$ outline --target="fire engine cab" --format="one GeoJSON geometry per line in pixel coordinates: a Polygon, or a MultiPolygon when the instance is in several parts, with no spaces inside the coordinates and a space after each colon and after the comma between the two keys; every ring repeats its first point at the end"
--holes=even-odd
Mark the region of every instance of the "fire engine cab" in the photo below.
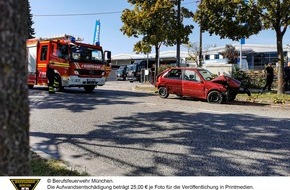
{"type": "Polygon", "coordinates": [[[27,42],[28,64],[28,84],[29,88],[33,88],[36,85],[48,86],[48,80],[46,74],[47,69],[50,68],[54,70],[54,77],[58,84],[57,89],[61,90],[65,87],[83,87],[85,91],[90,92],[94,90],[96,86],[100,86],[104,85],[111,70],[110,64],[111,62],[111,51],[103,51],[102,47],[98,45],[94,45],[83,43],[71,35],[62,35],[64,36],[49,38],[42,38],[28,39],[27,42]]]}

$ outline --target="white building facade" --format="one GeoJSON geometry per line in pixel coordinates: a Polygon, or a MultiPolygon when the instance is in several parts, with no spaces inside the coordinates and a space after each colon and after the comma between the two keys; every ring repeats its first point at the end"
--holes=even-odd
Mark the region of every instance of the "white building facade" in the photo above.
{"type": "MultiPolygon", "coordinates": [[[[242,46],[239,44],[234,44],[235,49],[238,51],[242,50],[242,58],[247,60],[249,68],[250,69],[254,70],[258,70],[262,69],[269,63],[276,64],[278,61],[277,47],[276,45],[272,45],[250,44],[243,44],[242,46]]],[[[223,55],[219,54],[225,50],[225,46],[221,46],[221,47],[210,48],[207,52],[203,52],[204,59],[206,60],[223,59],[223,55]]],[[[285,67],[289,61],[290,63],[290,46],[288,45],[283,47],[284,53],[284,57],[285,67]]]]}
{"type": "MultiPolygon", "coordinates": [[[[258,70],[262,69],[269,63],[277,64],[278,58],[277,49],[276,45],[249,44],[242,44],[242,58],[247,60],[248,64],[248,68],[252,70],[258,70]]],[[[155,54],[147,54],[149,55],[141,54],[120,54],[112,56],[112,65],[125,65],[133,63],[136,60],[147,59],[151,60],[155,60],[155,54]]],[[[208,50],[203,52],[203,57],[205,61],[210,60],[216,60],[223,59],[223,55],[219,54],[225,50],[225,46],[219,46],[221,47],[216,47],[208,49],[208,50]]],[[[176,63],[176,50],[170,50],[168,51],[160,52],[160,63],[164,62],[171,63],[176,63]]],[[[180,58],[181,58],[180,63],[187,66],[190,61],[191,63],[189,54],[185,51],[181,51],[180,58]]],[[[283,47],[284,51],[284,57],[285,67],[289,61],[290,63],[290,45],[288,45],[283,47]]],[[[239,44],[233,44],[233,45],[237,51],[240,51],[241,45],[239,44]]]]}

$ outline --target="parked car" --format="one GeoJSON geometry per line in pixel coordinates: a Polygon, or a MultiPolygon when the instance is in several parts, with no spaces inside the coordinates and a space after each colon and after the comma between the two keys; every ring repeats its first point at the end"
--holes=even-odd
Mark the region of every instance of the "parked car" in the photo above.
{"type": "Polygon", "coordinates": [[[131,81],[129,82],[137,81],[141,82],[142,80],[142,69],[144,72],[144,69],[151,69],[153,66],[155,62],[150,60],[147,63],[147,60],[137,60],[132,64],[127,66],[127,79],[125,79],[131,81]]]}
{"type": "Polygon", "coordinates": [[[156,79],[156,86],[158,89],[159,96],[162,98],[167,98],[171,94],[175,94],[181,97],[189,97],[201,99],[206,100],[211,103],[216,103],[229,102],[234,101],[238,93],[246,93],[250,96],[250,91],[247,89],[240,89],[241,82],[228,76],[218,76],[213,74],[206,69],[198,68],[185,68],[180,67],[178,68],[171,68],[167,69],[158,75],[156,79]]]}
{"type": "Polygon", "coordinates": [[[115,80],[126,80],[127,72],[127,65],[121,65],[116,71],[117,79],[115,80]]]}

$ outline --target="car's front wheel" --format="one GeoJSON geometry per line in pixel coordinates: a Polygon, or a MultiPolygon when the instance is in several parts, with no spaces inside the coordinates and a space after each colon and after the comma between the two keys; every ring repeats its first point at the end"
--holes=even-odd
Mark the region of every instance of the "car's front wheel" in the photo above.
{"type": "Polygon", "coordinates": [[[207,100],[210,104],[211,103],[221,104],[223,99],[222,94],[218,91],[212,91],[208,94],[207,99],[207,100]]]}
{"type": "Polygon", "coordinates": [[[160,87],[158,91],[160,97],[163,98],[167,98],[169,95],[168,91],[166,87],[160,87]]]}

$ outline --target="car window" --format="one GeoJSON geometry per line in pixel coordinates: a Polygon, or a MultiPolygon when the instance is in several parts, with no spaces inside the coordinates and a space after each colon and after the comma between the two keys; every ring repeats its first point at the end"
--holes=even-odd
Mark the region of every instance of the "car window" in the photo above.
{"type": "Polygon", "coordinates": [[[209,71],[207,70],[200,70],[199,72],[202,76],[204,79],[208,81],[213,79],[216,78],[216,75],[215,75],[209,71]]]}
{"type": "Polygon", "coordinates": [[[123,65],[118,68],[121,70],[122,70],[126,68],[128,66],[123,66],[123,65]]]}
{"type": "Polygon", "coordinates": [[[183,80],[194,81],[200,82],[201,81],[200,78],[197,73],[193,70],[185,70],[184,73],[183,80]]]}
{"type": "Polygon", "coordinates": [[[172,69],[172,70],[168,72],[167,77],[167,78],[176,79],[181,79],[181,70],[179,69],[172,69]]]}
{"type": "Polygon", "coordinates": [[[136,69],[136,65],[132,64],[133,65],[128,65],[127,67],[127,71],[135,71],[136,69]]]}

